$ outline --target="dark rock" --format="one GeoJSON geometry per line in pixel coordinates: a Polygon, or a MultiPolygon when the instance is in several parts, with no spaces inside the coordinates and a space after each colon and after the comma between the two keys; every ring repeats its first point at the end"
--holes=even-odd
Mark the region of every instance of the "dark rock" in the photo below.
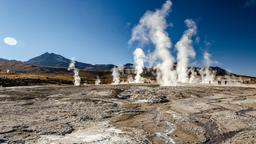
{"type": "Polygon", "coordinates": [[[152,103],[162,103],[169,102],[169,101],[166,96],[159,96],[161,97],[154,98],[152,101],[152,103]]]}
{"type": "Polygon", "coordinates": [[[128,99],[132,96],[129,94],[120,94],[116,96],[120,99],[128,99]]]}
{"type": "Polygon", "coordinates": [[[4,143],[8,140],[4,139],[1,139],[0,137],[0,143],[4,143]]]}
{"type": "Polygon", "coordinates": [[[81,116],[79,120],[80,121],[85,121],[92,120],[94,119],[90,118],[87,114],[86,116],[81,116]]]}

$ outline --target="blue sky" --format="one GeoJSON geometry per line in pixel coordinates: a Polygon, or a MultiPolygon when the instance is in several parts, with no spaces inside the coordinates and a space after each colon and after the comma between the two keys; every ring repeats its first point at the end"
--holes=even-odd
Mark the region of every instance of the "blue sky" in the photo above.
{"type": "MultiPolygon", "coordinates": [[[[77,60],[88,63],[111,63],[119,65],[132,61],[132,53],[135,47],[129,46],[128,41],[130,38],[132,29],[147,10],[153,10],[160,7],[166,0],[23,0],[0,0],[0,57],[3,58],[25,61],[44,52],[52,52],[57,53],[69,58],[75,56],[77,60]],[[18,41],[17,45],[6,45],[3,39],[7,37],[13,37],[18,41]]],[[[173,4],[172,10],[168,17],[168,21],[170,25],[168,32],[174,44],[177,42],[186,28],[184,24],[184,19],[191,18],[198,24],[198,36],[200,39],[199,43],[193,43],[197,54],[196,59],[190,63],[201,65],[203,51],[206,50],[210,52],[217,65],[239,74],[251,75],[256,76],[256,0],[176,0],[172,0],[173,4]]],[[[171,53],[175,54],[175,49],[173,48],[171,53]]]]}

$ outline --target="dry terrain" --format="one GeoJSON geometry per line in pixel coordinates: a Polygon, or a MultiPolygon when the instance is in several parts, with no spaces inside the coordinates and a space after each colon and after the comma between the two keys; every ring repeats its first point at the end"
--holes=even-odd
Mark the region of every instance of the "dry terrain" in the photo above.
{"type": "Polygon", "coordinates": [[[49,85],[45,86],[17,87],[0,88],[0,143],[37,143],[41,144],[56,143],[64,143],[69,144],[73,143],[82,144],[99,143],[106,144],[110,143],[145,144],[155,143],[156,144],[170,144],[175,143],[179,144],[188,143],[220,143],[227,144],[232,143],[243,144],[245,143],[252,144],[256,143],[256,87],[252,86],[207,86],[203,85],[168,87],[159,87],[155,85],[98,85],[100,86],[88,85],[79,87],[69,86],[49,85]]]}

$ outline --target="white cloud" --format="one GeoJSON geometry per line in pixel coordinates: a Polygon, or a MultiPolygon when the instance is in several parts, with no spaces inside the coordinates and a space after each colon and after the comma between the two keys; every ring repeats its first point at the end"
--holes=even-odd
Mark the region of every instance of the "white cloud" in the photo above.
{"type": "Polygon", "coordinates": [[[4,40],[3,40],[6,45],[13,46],[17,45],[17,43],[18,43],[16,39],[12,37],[5,37],[4,40]]]}

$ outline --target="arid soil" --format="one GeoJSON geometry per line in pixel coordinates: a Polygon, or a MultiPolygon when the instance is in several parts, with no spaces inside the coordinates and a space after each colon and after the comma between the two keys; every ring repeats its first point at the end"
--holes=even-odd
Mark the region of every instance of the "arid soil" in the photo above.
{"type": "Polygon", "coordinates": [[[170,144],[174,143],[178,144],[191,143],[220,143],[227,144],[231,143],[244,144],[252,144],[256,143],[256,87],[240,86],[205,86],[201,85],[191,86],[163,87],[159,87],[155,85],[98,85],[100,86],[88,85],[79,87],[69,86],[47,85],[49,86],[16,87],[0,88],[0,143],[37,143],[41,144],[56,143],[64,143],[68,144],[75,143],[79,144],[88,143],[99,143],[106,144],[110,143],[135,144],[148,144],[152,143],[157,144],[170,144]]]}

